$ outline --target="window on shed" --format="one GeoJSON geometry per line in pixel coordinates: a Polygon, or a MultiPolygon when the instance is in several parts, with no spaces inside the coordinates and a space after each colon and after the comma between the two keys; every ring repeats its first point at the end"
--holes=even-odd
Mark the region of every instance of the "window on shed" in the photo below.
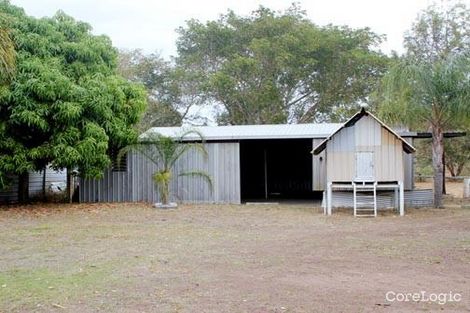
{"type": "Polygon", "coordinates": [[[119,159],[119,149],[112,149],[110,154],[111,160],[111,167],[113,172],[126,172],[127,170],[127,153],[123,154],[119,159]]]}

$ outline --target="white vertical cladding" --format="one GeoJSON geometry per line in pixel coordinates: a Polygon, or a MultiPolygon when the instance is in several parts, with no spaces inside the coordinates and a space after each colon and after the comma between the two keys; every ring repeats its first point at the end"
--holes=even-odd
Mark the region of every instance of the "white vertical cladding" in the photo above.
{"type": "Polygon", "coordinates": [[[328,158],[327,163],[327,181],[331,182],[334,181],[351,181],[354,179],[355,169],[355,127],[346,127],[342,129],[328,142],[326,152],[328,158]]]}
{"type": "MultiPolygon", "coordinates": [[[[318,155],[312,154],[312,182],[312,186],[314,191],[322,191],[326,189],[326,148],[318,155]]],[[[313,139],[312,144],[313,147],[317,147],[324,139],[313,139]]]]}
{"type": "MultiPolygon", "coordinates": [[[[352,181],[355,177],[355,162],[356,152],[373,152],[374,156],[374,168],[375,180],[380,181],[402,181],[405,174],[402,142],[370,116],[364,116],[352,126],[343,128],[328,142],[326,152],[328,157],[327,164],[327,181],[352,181]]],[[[406,168],[407,173],[411,172],[411,169],[406,168]]]]}
{"type": "Polygon", "coordinates": [[[379,149],[375,150],[377,151],[376,159],[377,169],[376,173],[378,181],[403,181],[404,172],[403,159],[403,153],[402,142],[386,129],[382,127],[381,132],[382,140],[382,144],[379,149]]]}
{"type": "Polygon", "coordinates": [[[364,116],[358,121],[353,126],[355,133],[356,151],[365,151],[363,152],[371,151],[371,148],[381,146],[381,125],[370,116],[364,116]]]}

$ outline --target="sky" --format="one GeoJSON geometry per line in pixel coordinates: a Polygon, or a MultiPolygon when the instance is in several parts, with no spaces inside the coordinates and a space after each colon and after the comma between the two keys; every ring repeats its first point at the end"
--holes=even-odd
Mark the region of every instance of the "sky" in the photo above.
{"type": "MultiPolygon", "coordinates": [[[[214,20],[231,9],[240,15],[248,15],[261,5],[277,11],[282,11],[289,7],[294,0],[271,0],[267,1],[251,0],[174,0],[167,1],[158,0],[11,0],[11,3],[24,8],[27,14],[38,17],[51,16],[57,11],[61,10],[77,19],[87,22],[93,27],[93,33],[109,35],[115,47],[127,49],[142,49],[145,53],[157,52],[162,56],[166,58],[176,54],[175,42],[177,38],[176,28],[185,25],[185,21],[192,19],[203,21],[214,20]]],[[[298,2],[303,10],[307,10],[307,15],[315,24],[322,25],[330,24],[341,25],[347,25],[354,28],[369,27],[376,33],[387,35],[387,41],[379,48],[386,53],[393,51],[403,52],[403,33],[410,28],[418,13],[432,3],[432,0],[304,0],[298,2]]]]}

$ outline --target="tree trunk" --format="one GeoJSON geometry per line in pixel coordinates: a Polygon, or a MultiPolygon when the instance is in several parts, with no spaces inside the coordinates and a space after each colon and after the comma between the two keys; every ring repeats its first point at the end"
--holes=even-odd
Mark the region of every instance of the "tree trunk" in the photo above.
{"type": "Polygon", "coordinates": [[[434,174],[434,207],[438,208],[442,208],[443,186],[443,155],[444,151],[443,142],[443,129],[439,126],[434,126],[432,129],[432,158],[434,174]]]}
{"type": "Polygon", "coordinates": [[[459,164],[457,168],[456,172],[454,176],[460,176],[462,172],[465,165],[466,164],[462,162],[462,163],[459,164]]]}
{"type": "Polygon", "coordinates": [[[18,200],[20,203],[24,203],[28,201],[29,199],[29,172],[26,172],[19,175],[18,188],[18,200]]]}
{"type": "Polygon", "coordinates": [[[445,148],[443,145],[443,154],[442,156],[443,170],[442,174],[443,178],[442,188],[442,192],[445,196],[446,192],[446,167],[445,152],[445,148]]]}
{"type": "Polygon", "coordinates": [[[72,193],[73,189],[72,182],[72,173],[68,167],[66,170],[67,174],[66,175],[66,185],[67,183],[66,192],[66,198],[68,203],[72,203],[72,193]]]}
{"type": "Polygon", "coordinates": [[[454,163],[447,163],[446,162],[445,167],[450,172],[451,176],[452,177],[458,176],[456,174],[456,172],[455,168],[454,163]]]}

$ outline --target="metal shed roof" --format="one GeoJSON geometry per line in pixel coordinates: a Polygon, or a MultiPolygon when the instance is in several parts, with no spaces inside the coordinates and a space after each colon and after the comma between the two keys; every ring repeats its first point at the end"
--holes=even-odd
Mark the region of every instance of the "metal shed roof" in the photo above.
{"type": "MultiPolygon", "coordinates": [[[[224,126],[172,127],[155,127],[151,128],[142,134],[139,138],[144,138],[149,134],[154,134],[158,133],[164,136],[173,137],[179,137],[184,130],[194,129],[202,133],[206,141],[244,140],[247,139],[285,139],[308,138],[326,138],[343,125],[339,123],[323,123],[321,124],[286,124],[264,125],[248,125],[224,126]]],[[[184,138],[189,141],[194,140],[199,138],[195,136],[188,136],[184,138]]]]}

